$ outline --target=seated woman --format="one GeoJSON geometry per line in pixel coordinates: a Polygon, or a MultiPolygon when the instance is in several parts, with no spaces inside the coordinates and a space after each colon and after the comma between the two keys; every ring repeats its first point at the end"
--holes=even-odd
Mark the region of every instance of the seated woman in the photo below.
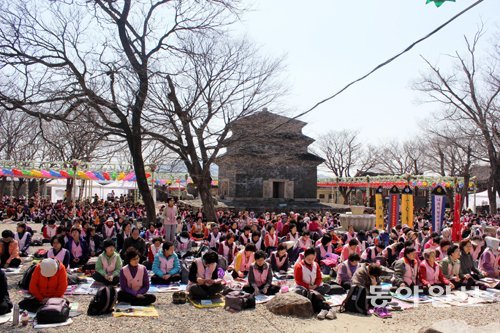
{"type": "Polygon", "coordinates": [[[341,286],[346,290],[349,290],[351,286],[353,276],[358,268],[358,265],[360,261],[360,256],[355,253],[349,255],[348,260],[343,262],[338,266],[337,275],[337,284],[341,286]]]}
{"type": "Polygon", "coordinates": [[[210,249],[214,251],[218,251],[218,247],[220,242],[223,238],[222,234],[219,230],[219,225],[215,224],[213,224],[207,239],[210,249]]]}
{"type": "Polygon", "coordinates": [[[307,249],[313,246],[312,240],[311,240],[309,231],[304,231],[300,237],[299,238],[295,245],[289,252],[290,261],[294,263],[295,262],[296,262],[299,257],[299,255],[307,249]]]}
{"type": "Polygon", "coordinates": [[[0,241],[0,268],[17,268],[21,264],[21,260],[19,254],[19,249],[18,242],[14,238],[14,233],[10,230],[3,230],[2,233],[2,238],[0,241]]]}
{"type": "Polygon", "coordinates": [[[29,286],[29,293],[34,297],[30,298],[26,298],[19,303],[19,307],[30,312],[37,312],[45,299],[52,298],[61,298],[63,297],[68,285],[67,276],[65,266],[56,259],[47,258],[38,263],[33,272],[29,286]]]}
{"type": "Polygon", "coordinates": [[[283,274],[287,272],[289,267],[289,260],[287,250],[285,245],[281,243],[281,244],[278,245],[277,251],[273,251],[270,256],[269,261],[271,268],[273,272],[278,272],[283,274]]]}
{"type": "Polygon", "coordinates": [[[218,261],[219,257],[218,254],[212,251],[209,251],[204,254],[202,258],[196,258],[191,265],[189,272],[189,281],[187,289],[191,299],[199,300],[204,299],[210,299],[223,290],[222,281],[219,277],[218,272],[218,261]]]}
{"type": "Polygon", "coordinates": [[[87,244],[84,239],[80,237],[80,229],[74,226],[71,230],[71,236],[66,243],[66,248],[70,254],[70,267],[75,268],[84,265],[88,260],[88,248],[87,244]]]}
{"type": "Polygon", "coordinates": [[[95,272],[92,277],[96,281],[108,285],[116,286],[119,282],[119,277],[122,266],[122,261],[119,255],[115,250],[116,246],[112,239],[106,239],[103,243],[104,251],[98,256],[97,261],[95,267],[95,272]]]}
{"type": "Polygon", "coordinates": [[[239,243],[244,246],[250,242],[251,236],[251,227],[247,225],[243,228],[243,233],[240,234],[239,239],[239,243]]]}
{"type": "Polygon", "coordinates": [[[27,223],[21,222],[17,224],[17,231],[14,235],[14,239],[18,242],[20,257],[27,257],[29,254],[29,249],[31,242],[31,233],[27,231],[26,224],[27,223]]]}
{"type": "Polygon", "coordinates": [[[242,289],[250,294],[254,294],[275,295],[280,289],[280,287],[272,285],[273,271],[269,264],[266,263],[266,253],[261,250],[255,252],[255,261],[250,267],[248,278],[248,284],[242,289]]]}
{"type": "Polygon", "coordinates": [[[104,239],[111,239],[116,242],[118,235],[119,231],[117,227],[113,218],[109,217],[102,226],[101,229],[101,233],[104,239]]]}
{"type": "Polygon", "coordinates": [[[463,277],[467,279],[472,279],[476,282],[484,277],[484,273],[475,267],[474,261],[471,254],[472,248],[472,244],[469,239],[465,239],[460,242],[459,246],[461,251],[460,258],[460,273],[463,277]]]}
{"type": "Polygon", "coordinates": [[[203,225],[202,219],[200,216],[192,227],[190,232],[190,236],[192,240],[196,241],[200,241],[204,240],[208,238],[208,230],[204,224],[203,225]]]}
{"type": "Polygon", "coordinates": [[[151,268],[155,258],[156,254],[162,251],[163,239],[160,237],[156,237],[152,239],[151,245],[149,245],[148,250],[148,256],[147,263],[151,266],[148,268],[151,268]]]}
{"type": "Polygon", "coordinates": [[[429,289],[433,286],[439,286],[443,288],[450,286],[452,290],[455,286],[444,276],[442,271],[436,261],[436,253],[434,249],[425,249],[424,252],[424,260],[420,263],[419,272],[419,276],[420,284],[423,288],[425,293],[429,294],[429,289]]]}
{"type": "Polygon", "coordinates": [[[192,255],[192,251],[193,243],[190,239],[189,233],[187,231],[183,231],[176,237],[175,242],[175,250],[179,258],[184,258],[192,255]]]}
{"type": "Polygon", "coordinates": [[[444,239],[440,241],[440,243],[439,247],[435,250],[436,252],[436,261],[440,262],[442,260],[447,256],[447,252],[448,248],[452,245],[451,241],[447,240],[448,239],[444,239]]]}
{"type": "Polygon", "coordinates": [[[342,250],[341,255],[341,260],[343,261],[348,260],[348,256],[355,253],[359,255],[361,255],[361,253],[358,240],[354,238],[353,238],[349,240],[347,244],[345,244],[342,250]]]}
{"type": "Polygon", "coordinates": [[[382,253],[384,249],[384,245],[380,243],[379,244],[366,248],[364,252],[362,254],[360,258],[361,258],[362,262],[372,263],[375,262],[377,257],[383,257],[382,253]]]}
{"type": "Polygon", "coordinates": [[[446,279],[448,279],[456,288],[460,288],[463,286],[465,286],[467,290],[470,290],[474,284],[474,280],[472,278],[466,279],[464,275],[460,274],[460,248],[456,245],[452,245],[448,248],[447,255],[441,262],[441,269],[446,279]]]}
{"type": "Polygon", "coordinates": [[[315,248],[316,250],[316,258],[318,262],[329,257],[333,255],[333,248],[331,244],[332,240],[331,236],[329,234],[325,234],[320,240],[320,244],[315,248]]]}
{"type": "Polygon", "coordinates": [[[500,239],[488,236],[484,238],[487,247],[481,255],[479,262],[479,270],[483,272],[485,277],[499,279],[499,261],[500,257],[498,255],[499,251],[498,250],[500,242],[500,239]]]}
{"type": "Polygon", "coordinates": [[[229,267],[228,270],[233,270],[232,274],[234,278],[243,278],[247,276],[251,265],[254,261],[254,254],[256,251],[255,245],[251,244],[246,244],[245,249],[238,252],[233,262],[229,267]]]}
{"type": "Polygon", "coordinates": [[[382,274],[382,268],[378,265],[374,263],[371,264],[365,263],[359,265],[352,277],[351,284],[353,286],[357,286],[364,287],[369,294],[370,290],[370,286],[375,286],[380,284],[379,278],[382,274]]]}
{"type": "Polygon", "coordinates": [[[2,315],[6,314],[10,312],[13,306],[9,296],[7,280],[6,276],[3,270],[0,269],[0,315],[2,315]]]}
{"type": "Polygon", "coordinates": [[[125,240],[131,236],[132,230],[132,226],[130,222],[124,222],[122,226],[122,230],[121,231],[117,236],[117,249],[120,253],[125,250],[123,249],[125,240]]]}
{"type": "Polygon", "coordinates": [[[236,245],[235,240],[236,236],[233,233],[229,232],[226,237],[226,240],[220,242],[218,250],[218,254],[223,257],[226,261],[227,263],[231,263],[233,262],[235,257],[238,252],[238,248],[236,245]]]}
{"type": "Polygon", "coordinates": [[[70,265],[70,255],[69,251],[65,248],[64,247],[65,243],[64,240],[64,236],[60,235],[58,236],[53,236],[50,242],[51,246],[52,246],[47,252],[46,257],[49,258],[56,259],[65,266],[66,269],[68,269],[70,265]]]}
{"type": "Polygon", "coordinates": [[[45,243],[49,243],[53,237],[57,234],[57,227],[54,219],[50,219],[48,222],[48,224],[42,227],[42,232],[43,238],[42,242],[45,243]]]}
{"type": "Polygon", "coordinates": [[[148,306],[156,301],[156,297],[151,294],[146,294],[150,286],[148,273],[146,267],[140,264],[139,265],[140,258],[140,254],[136,248],[130,246],[125,253],[125,257],[128,264],[121,269],[120,274],[120,290],[118,293],[118,301],[127,303],[138,306],[148,306]]]}
{"type": "Polygon", "coordinates": [[[264,238],[264,244],[266,252],[266,253],[270,254],[271,252],[276,250],[278,245],[278,236],[276,232],[276,230],[273,224],[269,224],[267,227],[267,232],[264,238]]]}
{"type": "Polygon", "coordinates": [[[103,250],[103,237],[99,234],[96,233],[96,231],[95,227],[91,226],[87,228],[87,230],[85,240],[88,245],[89,253],[90,256],[93,257],[97,256],[101,254],[103,250]]]}
{"type": "Polygon", "coordinates": [[[311,247],[304,252],[304,258],[300,260],[295,264],[294,269],[294,278],[297,285],[302,287],[308,290],[315,290],[323,295],[324,295],[330,291],[330,286],[322,283],[322,275],[321,270],[319,265],[316,261],[316,253],[315,249],[311,247]]]}
{"type": "Polygon", "coordinates": [[[300,235],[297,230],[297,227],[295,223],[291,223],[289,228],[289,232],[286,235],[286,241],[295,243],[294,244],[294,246],[299,241],[300,235]]]}
{"type": "Polygon", "coordinates": [[[144,235],[144,239],[147,243],[152,244],[153,240],[154,239],[160,236],[159,232],[156,228],[156,226],[152,223],[151,223],[146,231],[144,235]]]}
{"type": "Polygon", "coordinates": [[[159,285],[165,285],[180,281],[181,278],[180,273],[181,269],[179,259],[177,255],[174,251],[175,249],[173,243],[166,241],[162,246],[162,251],[159,251],[155,256],[154,261],[152,266],[152,270],[154,274],[151,278],[151,283],[159,285]]]}
{"type": "Polygon", "coordinates": [[[252,244],[255,246],[256,250],[264,250],[265,248],[264,241],[262,236],[260,232],[256,231],[252,233],[251,239],[250,242],[246,244],[252,244]]]}
{"type": "MultiPolygon", "coordinates": [[[[400,242],[394,242],[394,243],[388,246],[383,250],[382,254],[385,258],[386,259],[387,267],[392,267],[393,263],[397,260],[400,252],[404,247],[404,244],[400,242]]],[[[380,243],[384,244],[384,241],[380,243]]]]}
{"type": "Polygon", "coordinates": [[[416,249],[412,247],[406,247],[404,250],[404,257],[397,260],[394,264],[394,274],[393,285],[398,288],[401,287],[409,287],[411,288],[417,285],[418,271],[418,263],[416,259],[417,255],[416,249]]]}

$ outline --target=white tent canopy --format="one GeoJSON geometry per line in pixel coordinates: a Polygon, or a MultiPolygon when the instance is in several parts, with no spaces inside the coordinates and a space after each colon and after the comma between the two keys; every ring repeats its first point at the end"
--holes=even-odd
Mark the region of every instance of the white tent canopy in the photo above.
{"type": "MultiPolygon", "coordinates": [[[[101,198],[106,198],[114,190],[115,196],[119,196],[122,194],[126,195],[131,190],[137,188],[135,182],[117,181],[108,183],[104,182],[92,181],[92,191],[91,195],[97,194],[101,198]]],[[[56,179],[49,182],[46,186],[51,188],[51,201],[55,202],[58,200],[63,200],[64,198],[66,186],[66,179],[56,179]]],[[[74,189],[75,193],[79,193],[81,182],[77,180],[76,185],[77,189],[74,189]]],[[[88,188],[89,184],[88,180],[86,187],[88,188]]]]}
{"type": "MultiPolygon", "coordinates": [[[[487,206],[491,205],[490,204],[489,199],[487,191],[483,191],[485,192],[481,192],[474,194],[469,194],[469,206],[468,208],[472,209],[475,213],[476,207],[487,206]]],[[[500,198],[497,193],[496,197],[496,201],[497,207],[500,207],[500,198]]]]}

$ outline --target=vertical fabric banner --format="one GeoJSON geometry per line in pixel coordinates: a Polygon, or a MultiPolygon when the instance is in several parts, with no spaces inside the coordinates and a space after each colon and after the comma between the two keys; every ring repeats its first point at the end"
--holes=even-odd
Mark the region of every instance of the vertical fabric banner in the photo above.
{"type": "Polygon", "coordinates": [[[452,240],[455,242],[459,242],[461,239],[461,228],[462,228],[460,220],[461,210],[460,204],[461,200],[461,196],[458,192],[455,196],[454,201],[454,216],[452,230],[452,240]]]}
{"type": "Polygon", "coordinates": [[[390,229],[395,227],[398,223],[399,217],[399,189],[395,186],[393,186],[390,191],[389,194],[388,216],[387,226],[387,230],[390,231],[390,229]]]}
{"type": "Polygon", "coordinates": [[[401,224],[406,224],[409,228],[413,228],[414,216],[414,202],[413,193],[410,187],[408,185],[403,189],[401,197],[401,224]]]}
{"type": "Polygon", "coordinates": [[[376,217],[376,229],[383,230],[384,228],[384,217],[383,196],[383,187],[379,186],[376,191],[375,197],[376,217]]]}
{"type": "Polygon", "coordinates": [[[432,222],[432,232],[441,232],[442,222],[444,217],[446,200],[446,192],[441,186],[437,186],[432,192],[432,197],[431,201],[432,207],[431,206],[432,222]]]}

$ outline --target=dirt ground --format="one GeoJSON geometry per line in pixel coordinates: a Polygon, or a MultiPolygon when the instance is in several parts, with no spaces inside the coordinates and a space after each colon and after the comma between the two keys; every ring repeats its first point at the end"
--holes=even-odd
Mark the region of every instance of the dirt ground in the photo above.
{"type": "MultiPolygon", "coordinates": [[[[248,310],[238,313],[231,313],[221,308],[209,309],[197,309],[189,304],[179,305],[172,304],[171,294],[157,294],[157,301],[155,305],[159,313],[159,318],[114,318],[110,315],[106,316],[90,317],[85,314],[92,296],[67,296],[70,301],[79,303],[78,309],[82,314],[74,318],[71,326],[52,329],[43,331],[76,332],[177,332],[190,333],[201,332],[205,333],[222,331],[271,333],[282,332],[312,333],[321,332],[364,332],[368,333],[395,332],[418,332],[420,328],[427,326],[433,322],[448,319],[459,319],[475,326],[481,326],[491,323],[496,323],[500,326],[500,304],[492,304],[475,307],[463,307],[437,308],[428,304],[401,312],[394,312],[392,318],[386,319],[381,319],[374,316],[363,316],[341,313],[337,314],[337,319],[332,321],[312,319],[305,320],[274,315],[267,310],[265,305],[257,305],[256,310],[248,310]]],[[[13,302],[19,302],[23,297],[16,285],[21,276],[9,276],[8,280],[10,296],[13,302]]],[[[13,328],[10,322],[0,326],[0,331],[8,332],[35,332],[31,324],[26,327],[13,328]]],[[[0,232],[6,229],[15,230],[15,223],[1,223],[0,232]]],[[[41,226],[36,224],[29,224],[39,233],[41,226]]]]}

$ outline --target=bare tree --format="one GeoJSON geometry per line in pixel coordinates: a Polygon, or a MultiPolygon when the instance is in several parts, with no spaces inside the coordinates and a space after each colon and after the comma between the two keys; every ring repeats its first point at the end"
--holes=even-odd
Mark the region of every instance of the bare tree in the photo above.
{"type": "Polygon", "coordinates": [[[498,70],[498,61],[499,47],[495,49],[497,56],[493,56],[487,61],[482,61],[477,58],[477,47],[482,34],[482,28],[474,36],[472,40],[466,37],[467,54],[463,55],[457,52],[451,58],[456,65],[452,74],[446,74],[440,71],[439,67],[424,58],[430,70],[416,85],[417,89],[427,94],[432,102],[438,102],[444,107],[438,116],[444,121],[454,124],[455,128],[474,131],[481,134],[481,143],[486,149],[490,167],[490,174],[488,191],[490,202],[490,209],[492,213],[496,212],[495,194],[500,192],[500,158],[499,154],[500,144],[499,126],[500,122],[499,96],[500,90],[500,76],[498,70]]]}
{"type": "Polygon", "coordinates": [[[425,147],[421,138],[415,138],[415,139],[406,141],[401,144],[399,141],[393,140],[379,146],[372,148],[376,150],[376,156],[377,164],[374,166],[373,171],[391,175],[396,175],[411,174],[415,175],[422,174],[425,170],[426,166],[425,155],[424,156],[425,147]]]}
{"type": "Polygon", "coordinates": [[[1,3],[0,35],[0,105],[7,109],[23,111],[30,115],[47,120],[66,120],[76,112],[84,112],[88,107],[99,115],[94,124],[100,131],[119,137],[126,141],[132,158],[138,186],[145,204],[149,221],[155,220],[155,205],[148,185],[143,154],[143,112],[150,99],[152,85],[164,78],[173,63],[180,62],[186,56],[179,44],[191,35],[204,34],[218,29],[234,20],[239,1],[219,0],[200,1],[196,0],[125,0],[121,1],[107,0],[78,0],[67,2],[44,0],[14,0],[1,3]]]}
{"type": "MultiPolygon", "coordinates": [[[[325,159],[324,165],[337,177],[346,177],[357,176],[353,172],[367,171],[372,165],[373,159],[366,157],[361,143],[358,138],[359,132],[351,130],[341,130],[339,131],[331,131],[326,134],[319,137],[316,146],[319,151],[319,155],[325,159]]],[[[352,189],[345,187],[339,187],[339,191],[343,197],[346,204],[349,204],[349,196],[352,189]]]]}
{"type": "Polygon", "coordinates": [[[230,133],[230,123],[262,109],[282,94],[282,88],[276,79],[281,67],[281,61],[258,57],[256,51],[247,40],[233,41],[229,36],[220,34],[210,36],[206,34],[202,38],[186,40],[183,51],[188,55],[172,74],[165,75],[152,90],[155,97],[145,114],[144,132],[162,143],[176,153],[182,160],[200,195],[208,220],[215,220],[214,202],[211,194],[211,167],[220,151],[224,146],[224,141],[230,133]]]}

